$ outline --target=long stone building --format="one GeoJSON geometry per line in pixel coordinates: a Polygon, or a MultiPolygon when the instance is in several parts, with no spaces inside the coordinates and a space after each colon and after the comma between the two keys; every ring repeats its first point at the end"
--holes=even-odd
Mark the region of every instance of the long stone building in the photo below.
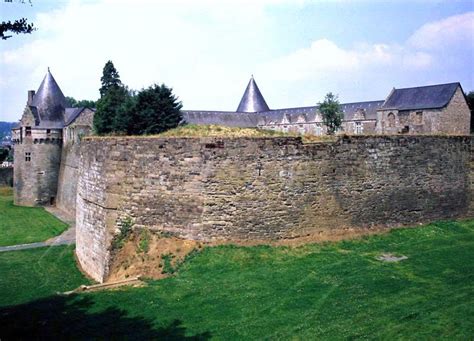
{"type": "MultiPolygon", "coordinates": [[[[470,111],[460,83],[449,83],[436,85],[392,90],[385,100],[348,103],[341,104],[343,115],[343,121],[339,133],[354,134],[442,134],[469,135],[470,123],[470,111]]],[[[192,110],[183,112],[186,122],[198,124],[212,124],[242,127],[251,127],[303,134],[324,135],[327,130],[317,106],[288,108],[271,110],[266,102],[253,77],[252,76],[236,111],[237,112],[215,111],[202,111],[192,110]]]]}
{"type": "MultiPolygon", "coordinates": [[[[15,204],[29,206],[56,205],[72,213],[75,212],[79,148],[82,137],[91,134],[94,108],[69,108],[65,97],[49,69],[37,92],[28,90],[27,103],[19,123],[13,130],[14,156],[15,160],[14,179],[14,196],[15,204]]],[[[351,103],[345,103],[341,105],[344,116],[340,132],[348,134],[446,134],[469,135],[470,119],[470,112],[459,82],[439,85],[402,89],[393,89],[385,100],[351,103]]],[[[324,135],[326,130],[317,106],[271,110],[267,104],[253,77],[252,77],[235,112],[187,110],[182,112],[184,121],[197,124],[213,124],[238,127],[252,127],[305,134],[324,135]]]]}

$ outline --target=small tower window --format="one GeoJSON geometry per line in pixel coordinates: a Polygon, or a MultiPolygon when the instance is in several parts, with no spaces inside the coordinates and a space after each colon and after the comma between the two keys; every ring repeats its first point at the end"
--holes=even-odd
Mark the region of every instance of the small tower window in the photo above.
{"type": "Polygon", "coordinates": [[[31,136],[31,127],[29,126],[28,125],[25,129],[25,136],[31,136]]]}
{"type": "Polygon", "coordinates": [[[423,112],[421,111],[417,111],[419,112],[416,112],[415,120],[415,124],[419,124],[419,125],[423,124],[423,112]]]}
{"type": "Polygon", "coordinates": [[[30,162],[31,160],[31,152],[25,152],[25,160],[26,162],[30,162]]]}
{"type": "Polygon", "coordinates": [[[395,115],[391,112],[390,112],[387,117],[388,121],[388,127],[392,128],[395,127],[395,115]]]}

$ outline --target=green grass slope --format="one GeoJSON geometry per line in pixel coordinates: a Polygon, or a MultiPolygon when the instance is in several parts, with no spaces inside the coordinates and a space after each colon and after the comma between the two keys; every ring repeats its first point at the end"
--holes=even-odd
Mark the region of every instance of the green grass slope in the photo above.
{"type": "Polygon", "coordinates": [[[29,302],[34,300],[77,288],[82,284],[90,284],[89,280],[85,278],[77,268],[74,258],[73,252],[74,246],[56,246],[18,251],[4,252],[0,252],[0,306],[12,305],[29,302]]]}
{"type": "MultiPolygon", "coordinates": [[[[182,265],[175,276],[159,281],[151,281],[147,287],[83,294],[72,297],[48,297],[14,306],[0,308],[0,338],[35,337],[77,338],[190,339],[293,339],[297,340],[382,339],[400,339],[421,340],[430,339],[473,340],[474,332],[474,221],[442,222],[419,228],[395,230],[385,235],[373,236],[359,240],[301,246],[296,248],[263,246],[249,247],[224,246],[207,248],[182,265]],[[401,262],[382,262],[376,258],[386,252],[409,257],[401,262]]],[[[3,286],[14,283],[9,271],[1,270],[0,276],[3,286]]],[[[22,288],[24,292],[35,292],[45,278],[22,288]]],[[[25,266],[22,270],[26,278],[36,269],[25,266]]],[[[57,278],[56,270],[44,270],[54,275],[46,277],[54,283],[57,278]]],[[[64,268],[62,276],[67,277],[70,271],[64,268]]],[[[3,298],[3,304],[8,304],[10,298],[3,298]]],[[[57,268],[57,263],[51,262],[51,268],[57,268]]],[[[16,304],[20,300],[12,299],[10,304],[16,304]]],[[[9,261],[0,258],[0,264],[9,261]]]]}
{"type": "Polygon", "coordinates": [[[29,243],[43,241],[60,234],[67,228],[67,225],[40,207],[26,207],[14,206],[12,192],[11,188],[3,187],[0,190],[0,246],[4,246],[29,243]]]}

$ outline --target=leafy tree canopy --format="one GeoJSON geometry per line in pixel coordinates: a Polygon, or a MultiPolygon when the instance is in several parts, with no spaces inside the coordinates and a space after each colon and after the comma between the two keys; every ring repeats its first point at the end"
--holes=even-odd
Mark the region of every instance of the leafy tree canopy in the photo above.
{"type": "Polygon", "coordinates": [[[134,109],[134,114],[133,125],[129,131],[133,134],[157,134],[173,128],[177,127],[182,120],[182,116],[181,112],[182,104],[172,92],[172,89],[163,84],[159,85],[156,84],[146,89],[144,89],[138,93],[134,109]]]}
{"type": "Polygon", "coordinates": [[[114,66],[113,62],[109,60],[105,65],[103,69],[103,74],[101,78],[101,81],[102,87],[99,89],[101,97],[105,95],[109,89],[118,87],[122,86],[122,84],[118,72],[114,66]]]}
{"type": "Polygon", "coordinates": [[[330,92],[325,96],[324,102],[318,104],[319,106],[319,110],[322,116],[323,122],[327,127],[327,131],[328,135],[333,135],[342,124],[342,111],[338,99],[337,95],[335,95],[330,92]]]}
{"type": "Polygon", "coordinates": [[[471,110],[474,110],[474,91],[470,91],[470,92],[466,94],[466,98],[469,106],[471,110]]]}
{"type": "Polygon", "coordinates": [[[471,132],[474,132],[474,119],[473,115],[474,111],[474,91],[470,91],[470,92],[466,94],[466,99],[471,112],[471,132]]]}
{"type": "Polygon", "coordinates": [[[177,127],[182,120],[182,116],[180,111],[182,105],[178,98],[173,95],[172,90],[165,85],[154,85],[142,90],[137,93],[128,89],[120,80],[118,73],[110,60],[105,65],[103,71],[101,93],[101,97],[96,104],[96,111],[94,117],[94,129],[97,134],[130,134],[135,135],[160,133],[169,129],[177,127]]]}
{"type": "Polygon", "coordinates": [[[122,86],[118,86],[116,87],[112,87],[97,101],[96,110],[93,123],[95,132],[100,135],[114,133],[127,133],[128,129],[129,121],[126,117],[130,117],[130,111],[132,108],[132,96],[128,90],[128,89],[122,86]]]}
{"type": "Polygon", "coordinates": [[[96,101],[90,100],[76,100],[76,99],[72,97],[66,96],[66,101],[68,102],[69,106],[69,107],[76,108],[86,107],[91,108],[95,108],[96,106],[96,101]]]}
{"type": "MultiPolygon", "coordinates": [[[[28,34],[32,33],[36,29],[32,23],[28,23],[26,18],[22,18],[17,20],[11,21],[2,21],[0,24],[0,39],[5,40],[12,37],[12,35],[6,33],[9,32],[16,34],[28,34]]],[[[4,0],[5,3],[11,3],[13,0],[4,0]]],[[[17,0],[21,3],[25,3],[25,0],[17,0]]],[[[31,6],[31,0],[29,2],[31,6]]]]}

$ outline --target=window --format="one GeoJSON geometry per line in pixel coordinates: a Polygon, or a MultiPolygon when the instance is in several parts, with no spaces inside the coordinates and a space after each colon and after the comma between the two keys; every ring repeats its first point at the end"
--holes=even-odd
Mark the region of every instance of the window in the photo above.
{"type": "Polygon", "coordinates": [[[317,124],[316,127],[316,135],[320,136],[321,134],[322,136],[322,128],[320,124],[317,124]]]}
{"type": "Polygon", "coordinates": [[[421,111],[417,111],[419,112],[416,112],[415,120],[415,124],[419,124],[419,125],[423,124],[423,112],[421,111]]]}
{"type": "Polygon", "coordinates": [[[395,127],[395,116],[394,114],[390,112],[387,117],[388,123],[388,127],[392,128],[395,127]]]}
{"type": "Polygon", "coordinates": [[[25,129],[25,136],[31,136],[31,127],[27,126],[25,129]]]}
{"type": "Polygon", "coordinates": [[[49,129],[47,129],[46,132],[48,135],[51,134],[51,130],[49,129]]]}
{"type": "Polygon", "coordinates": [[[363,130],[363,126],[361,122],[355,122],[355,133],[358,134],[362,134],[363,130]]]}
{"type": "Polygon", "coordinates": [[[25,152],[25,160],[26,162],[30,162],[31,160],[31,152],[25,152]]]}

